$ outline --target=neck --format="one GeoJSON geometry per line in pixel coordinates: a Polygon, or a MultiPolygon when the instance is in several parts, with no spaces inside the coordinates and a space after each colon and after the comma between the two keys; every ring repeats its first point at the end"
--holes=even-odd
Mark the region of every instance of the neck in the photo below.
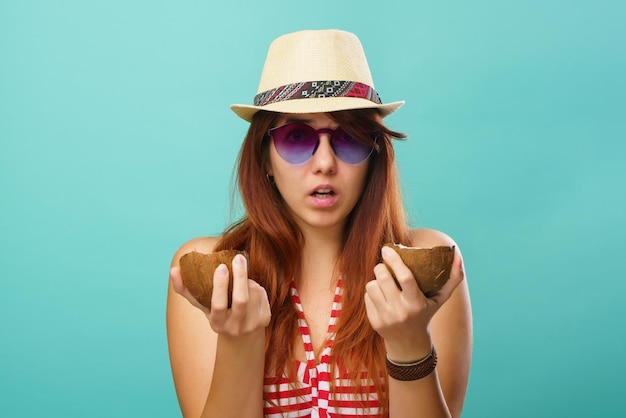
{"type": "Polygon", "coordinates": [[[299,288],[306,289],[334,289],[337,277],[337,265],[343,242],[343,231],[338,228],[334,229],[317,229],[305,231],[304,236],[305,241],[302,253],[301,266],[301,276],[298,281],[299,288]]]}

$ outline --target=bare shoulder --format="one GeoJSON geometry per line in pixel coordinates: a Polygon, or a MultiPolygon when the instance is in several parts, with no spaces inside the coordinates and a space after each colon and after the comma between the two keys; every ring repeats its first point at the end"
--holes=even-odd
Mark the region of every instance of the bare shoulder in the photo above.
{"type": "Polygon", "coordinates": [[[181,245],[174,255],[172,262],[172,267],[178,267],[180,258],[184,255],[191,252],[197,252],[207,254],[211,253],[217,242],[219,238],[217,237],[198,237],[190,240],[181,245]]]}
{"type": "Polygon", "coordinates": [[[456,246],[458,250],[458,246],[452,238],[443,232],[434,229],[424,228],[417,229],[411,229],[410,232],[411,246],[417,247],[428,248],[436,246],[456,246]]]}

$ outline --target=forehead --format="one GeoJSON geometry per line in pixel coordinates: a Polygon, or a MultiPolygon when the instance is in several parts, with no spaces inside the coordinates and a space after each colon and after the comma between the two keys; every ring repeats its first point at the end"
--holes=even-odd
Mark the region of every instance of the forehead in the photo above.
{"type": "Polygon", "coordinates": [[[330,128],[334,129],[338,127],[338,124],[330,118],[327,114],[323,113],[308,113],[306,114],[281,114],[277,121],[277,126],[281,126],[288,123],[304,123],[309,125],[317,129],[326,128],[330,128]]]}

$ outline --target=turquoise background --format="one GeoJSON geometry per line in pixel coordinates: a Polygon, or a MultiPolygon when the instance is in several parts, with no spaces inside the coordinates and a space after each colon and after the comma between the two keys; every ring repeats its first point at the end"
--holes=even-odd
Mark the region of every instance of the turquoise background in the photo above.
{"type": "Polygon", "coordinates": [[[0,8],[0,417],[169,417],[180,416],[168,364],[164,313],[169,261],[179,245],[192,237],[219,233],[229,220],[229,187],[234,160],[247,126],[227,108],[232,103],[249,103],[255,92],[268,45],[277,35],[302,29],[340,28],[355,32],[364,43],[377,87],[384,101],[407,100],[405,107],[387,119],[391,127],[408,133],[411,139],[396,146],[408,205],[414,225],[440,229],[453,236],[464,251],[474,310],[475,352],[464,417],[625,417],[624,280],[622,238],[626,233],[626,207],[625,2],[616,1],[388,1],[372,4],[360,1],[272,1],[2,1],[0,8]]]}

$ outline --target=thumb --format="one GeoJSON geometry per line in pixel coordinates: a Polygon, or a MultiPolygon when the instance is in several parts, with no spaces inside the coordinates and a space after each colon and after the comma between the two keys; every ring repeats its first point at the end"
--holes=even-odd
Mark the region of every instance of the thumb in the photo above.
{"type": "Polygon", "coordinates": [[[172,285],[174,289],[177,293],[181,294],[185,291],[185,287],[182,280],[182,276],[180,272],[180,268],[178,267],[172,267],[170,270],[170,278],[172,285]]]}

